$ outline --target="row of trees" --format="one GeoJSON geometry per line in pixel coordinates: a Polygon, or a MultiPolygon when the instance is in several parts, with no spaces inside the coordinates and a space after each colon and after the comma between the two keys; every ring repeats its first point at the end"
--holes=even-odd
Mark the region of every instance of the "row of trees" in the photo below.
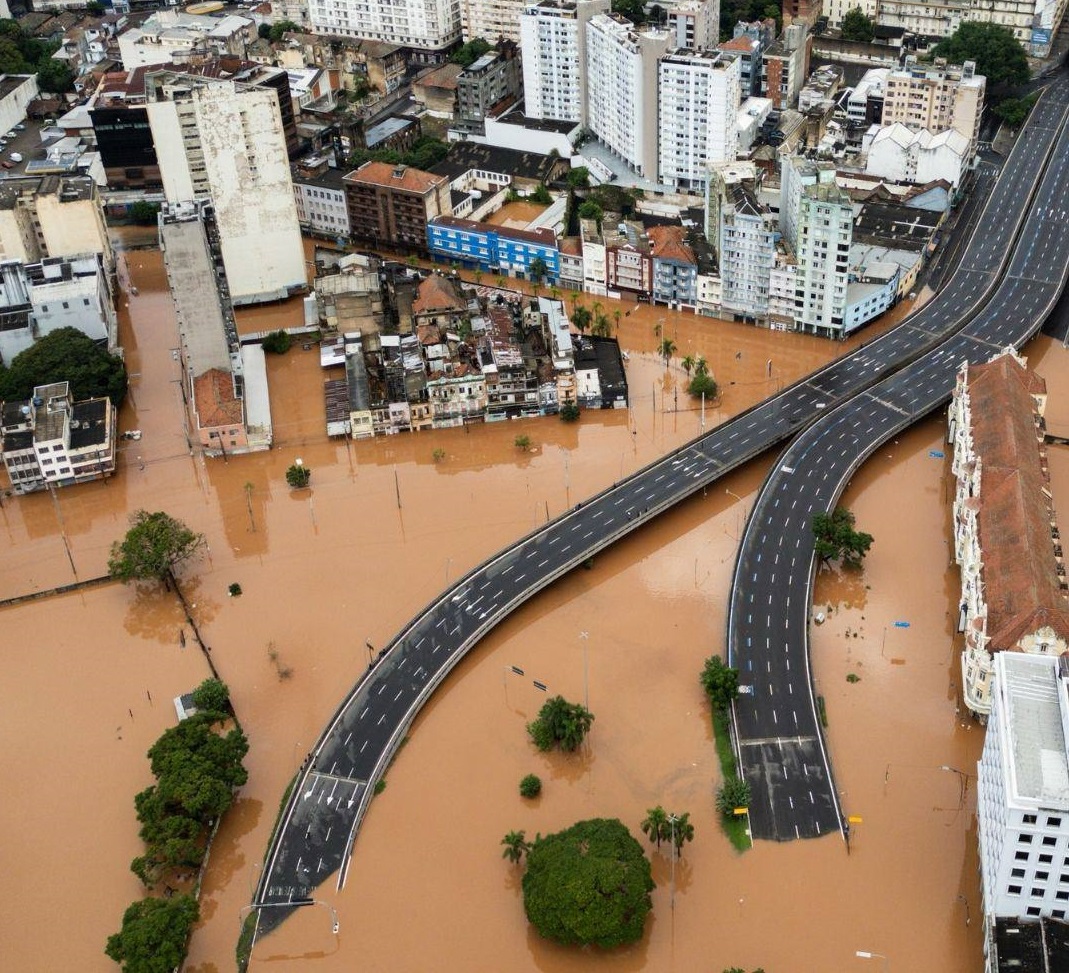
{"type": "Polygon", "coordinates": [[[430,135],[422,136],[408,149],[402,152],[392,149],[367,150],[359,149],[353,152],[349,159],[349,165],[355,168],[368,161],[384,162],[393,165],[403,165],[426,171],[443,160],[449,151],[449,144],[430,135]]]}
{"type": "Polygon", "coordinates": [[[35,386],[68,380],[74,400],[106,396],[118,407],[124,399],[127,391],[127,375],[121,358],[108,352],[104,344],[93,340],[76,328],[66,327],[49,333],[13,358],[9,367],[0,366],[0,400],[25,400],[31,396],[35,386]]]}
{"type": "MultiPolygon", "coordinates": [[[[244,784],[248,777],[242,761],[249,747],[244,733],[236,726],[224,733],[221,728],[233,716],[227,687],[217,679],[207,679],[192,693],[197,713],[166,731],[147,752],[156,783],[135,796],[134,803],[146,852],[132,861],[131,869],[150,890],[164,880],[171,881],[179,870],[200,868],[206,854],[211,827],[231,805],[236,788],[244,784]]],[[[106,940],[105,952],[128,973],[169,973],[184,962],[191,930],[200,917],[196,899],[190,894],[174,895],[168,883],[168,895],[143,899],[130,905],[124,912],[121,929],[106,940]]]]}

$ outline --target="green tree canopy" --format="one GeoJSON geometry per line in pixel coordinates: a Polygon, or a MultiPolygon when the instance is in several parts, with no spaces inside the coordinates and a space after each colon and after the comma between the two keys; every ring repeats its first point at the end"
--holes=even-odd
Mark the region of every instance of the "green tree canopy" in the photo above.
{"type": "Polygon", "coordinates": [[[143,200],[137,200],[129,208],[129,215],[133,222],[139,225],[150,225],[156,223],[160,207],[156,204],[149,203],[143,200]]]}
{"type": "Polygon", "coordinates": [[[0,397],[7,400],[28,399],[37,385],[68,381],[75,400],[107,395],[116,406],[121,405],[127,390],[127,377],[122,359],[109,353],[105,347],[75,328],[65,327],[50,333],[13,358],[8,369],[0,371],[0,397]]]}
{"type": "Polygon", "coordinates": [[[182,964],[186,956],[188,939],[192,928],[199,918],[199,907],[193,896],[181,895],[169,899],[147,898],[132,904],[125,910],[121,931],[108,938],[105,952],[112,959],[121,965],[124,973],[169,973],[182,964]]]}
{"type": "Polygon", "coordinates": [[[832,514],[818,513],[813,515],[811,527],[815,540],[814,551],[823,564],[840,558],[845,567],[859,567],[874,540],[872,535],[854,530],[855,519],[854,514],[845,507],[837,507],[832,514]]]}
{"type": "Polygon", "coordinates": [[[192,695],[195,707],[201,712],[223,714],[227,713],[230,701],[229,690],[225,683],[218,679],[208,677],[194,691],[192,695]]]}
{"type": "Polygon", "coordinates": [[[744,778],[732,776],[728,778],[719,789],[716,798],[716,808],[724,817],[732,817],[736,809],[749,807],[751,799],[751,793],[749,784],[744,778]]]}
{"type": "Polygon", "coordinates": [[[865,15],[861,7],[857,7],[848,11],[843,17],[841,27],[841,35],[844,40],[868,42],[873,39],[874,34],[872,21],[865,15]]]}
{"type": "Polygon", "coordinates": [[[74,76],[67,63],[49,56],[38,63],[37,76],[39,86],[42,91],[53,93],[66,93],[74,90],[74,76]]]}
{"type": "Polygon", "coordinates": [[[578,210],[578,215],[580,219],[593,220],[600,226],[603,218],[604,212],[603,208],[594,200],[588,199],[581,204],[578,210]]]}
{"type": "Polygon", "coordinates": [[[570,188],[583,188],[589,186],[589,168],[584,166],[580,166],[571,169],[565,176],[567,184],[570,188]]]}
{"type": "Polygon", "coordinates": [[[646,22],[645,5],[644,0],[612,0],[611,7],[612,12],[619,14],[636,25],[646,22]]]}
{"type": "Polygon", "coordinates": [[[273,43],[277,43],[281,41],[286,33],[294,32],[299,33],[303,32],[302,27],[296,23],[290,20],[284,20],[271,25],[268,35],[268,39],[273,43]]]}
{"type": "Polygon", "coordinates": [[[714,378],[705,372],[699,372],[688,382],[687,389],[688,394],[695,398],[699,398],[704,395],[708,399],[715,399],[719,390],[718,384],[714,378]]]}
{"type": "Polygon", "coordinates": [[[739,673],[737,669],[725,665],[719,656],[712,656],[705,661],[700,677],[700,681],[715,710],[726,710],[738,695],[739,673]]]}
{"type": "Polygon", "coordinates": [[[527,729],[538,750],[547,751],[556,747],[569,752],[576,750],[581,745],[595,718],[582,704],[570,703],[559,695],[550,699],[542,706],[537,719],[528,724],[527,729]]]}
{"type": "Polygon", "coordinates": [[[536,839],[529,849],[522,883],[526,916],[541,936],[562,944],[579,945],[591,944],[609,949],[637,941],[643,937],[645,920],[652,906],[651,893],[654,888],[650,866],[639,844],[620,821],[615,819],[592,819],[579,822],[563,831],[536,839]]]}
{"type": "Polygon", "coordinates": [[[262,348],[267,353],[283,355],[288,352],[292,345],[292,338],[288,332],[283,329],[279,329],[274,331],[267,333],[262,340],[262,348]]]}
{"type": "Polygon", "coordinates": [[[162,512],[149,513],[140,509],[130,517],[131,526],[123,540],[112,544],[108,565],[109,575],[123,582],[151,580],[168,583],[179,566],[198,555],[206,543],[203,535],[193,532],[182,522],[162,512]]]}
{"type": "Polygon", "coordinates": [[[449,60],[454,63],[459,64],[464,67],[468,67],[484,54],[493,49],[493,44],[480,37],[469,41],[456,50],[449,60]]]}
{"type": "Polygon", "coordinates": [[[955,32],[941,41],[934,50],[935,56],[945,58],[951,63],[960,65],[966,60],[975,60],[977,73],[986,77],[988,85],[993,87],[1022,85],[1029,80],[1029,68],[1024,50],[1009,28],[998,24],[975,21],[968,21],[961,24],[955,32]]]}

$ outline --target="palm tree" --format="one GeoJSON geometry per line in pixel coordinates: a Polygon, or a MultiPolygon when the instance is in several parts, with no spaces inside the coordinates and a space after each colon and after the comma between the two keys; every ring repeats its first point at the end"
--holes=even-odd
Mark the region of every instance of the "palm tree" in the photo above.
{"type": "Polygon", "coordinates": [[[550,289],[550,296],[554,301],[558,301],[561,297],[561,293],[559,289],[556,285],[552,285],[550,289]]]}
{"type": "Polygon", "coordinates": [[[611,326],[607,317],[602,314],[598,314],[595,322],[592,328],[592,333],[596,336],[604,338],[611,337],[611,326]]]}
{"type": "Polygon", "coordinates": [[[483,271],[477,267],[473,272],[473,277],[477,287],[481,282],[483,275],[483,271]]]}
{"type": "Polygon", "coordinates": [[[669,840],[674,840],[676,851],[681,857],[683,844],[693,840],[694,834],[694,825],[689,822],[689,811],[679,815],[671,814],[667,816],[665,837],[669,840]]]}
{"type": "Polygon", "coordinates": [[[647,815],[640,825],[642,831],[659,847],[665,836],[664,830],[668,823],[668,816],[663,807],[659,805],[654,808],[647,810],[647,815]]]}
{"type": "Polygon", "coordinates": [[[695,377],[703,377],[709,374],[708,365],[704,357],[698,356],[694,363],[695,377]]]}
{"type": "Polygon", "coordinates": [[[660,338],[662,331],[662,324],[658,323],[654,325],[653,330],[655,337],[660,338]]]}
{"type": "Polygon", "coordinates": [[[583,335],[591,323],[592,315],[590,310],[584,306],[579,305],[574,308],[573,312],[572,321],[579,332],[583,335]]]}
{"type": "Polygon", "coordinates": [[[496,283],[498,288],[503,289],[505,284],[506,278],[504,274],[499,273],[496,277],[496,283]]]}
{"type": "Polygon", "coordinates": [[[690,376],[691,372],[695,365],[695,358],[689,354],[681,360],[681,365],[688,377],[690,376]]]}
{"type": "Polygon", "coordinates": [[[667,369],[672,355],[676,350],[675,342],[668,338],[661,339],[660,349],[660,353],[664,360],[666,369],[667,369]]]}
{"type": "Polygon", "coordinates": [[[525,831],[509,831],[500,842],[505,846],[502,852],[502,857],[514,863],[519,863],[523,855],[530,849],[530,845],[525,838],[525,831]]]}
{"type": "Polygon", "coordinates": [[[603,305],[599,301],[595,301],[592,306],[592,310],[595,317],[601,312],[603,305]]]}
{"type": "Polygon", "coordinates": [[[613,318],[614,318],[617,330],[618,332],[621,316],[621,312],[618,308],[613,311],[613,318]]]}

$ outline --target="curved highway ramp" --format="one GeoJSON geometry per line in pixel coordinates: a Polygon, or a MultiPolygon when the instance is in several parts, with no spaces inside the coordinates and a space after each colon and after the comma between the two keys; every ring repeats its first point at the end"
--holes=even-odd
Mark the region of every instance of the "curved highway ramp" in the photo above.
{"type": "Polygon", "coordinates": [[[271,843],[253,905],[259,914],[258,935],[273,929],[295,908],[308,903],[316,887],[337,871],[339,887],[344,884],[352,845],[374,788],[417,712],[460,659],[493,627],[543,588],[649,520],[792,435],[817,416],[937,345],[948,329],[957,329],[992,292],[1052,139],[1033,136],[1059,120],[1044,97],[1020,138],[1034,154],[1006,167],[995,189],[1007,213],[1019,218],[993,221],[973,238],[974,264],[956,275],[936,299],[898,327],[581,504],[480,565],[431,603],[387,646],[382,658],[347,695],[301,768],[271,843]]]}
{"type": "MultiPolygon", "coordinates": [[[[754,837],[783,840],[841,831],[843,819],[814,704],[809,669],[808,622],[814,559],[811,523],[814,513],[831,511],[856,469],[881,444],[949,400],[961,362],[984,362],[1008,345],[1018,346],[1038,331],[1062,291],[1069,262],[1069,209],[1063,190],[1069,182],[1069,132],[1065,127],[1069,83],[1063,77],[1043,97],[1046,111],[1020,140],[1005,167],[1030,170],[1039,190],[1013,201],[997,188],[981,220],[981,234],[995,221],[1020,224],[1012,257],[993,297],[961,330],[893,375],[821,416],[794,440],[773,467],[754,503],[737,558],[728,623],[728,644],[732,664],[739,667],[746,690],[735,703],[737,755],[752,792],[750,823],[754,837]],[[1055,145],[1045,169],[1043,144],[1055,145]]],[[[971,247],[964,262],[968,268],[976,255],[971,247]]]]}

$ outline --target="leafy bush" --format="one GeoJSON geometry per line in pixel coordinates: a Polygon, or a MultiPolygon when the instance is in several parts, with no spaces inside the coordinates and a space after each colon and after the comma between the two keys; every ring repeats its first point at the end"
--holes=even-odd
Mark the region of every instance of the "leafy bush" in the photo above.
{"type": "Polygon", "coordinates": [[[539,934],[548,939],[566,945],[594,945],[611,948],[640,940],[644,933],[645,920],[652,907],[651,892],[655,888],[649,863],[641,846],[620,821],[615,819],[593,819],[579,822],[564,831],[536,839],[527,852],[527,863],[522,882],[526,915],[539,934]]]}
{"type": "Polygon", "coordinates": [[[280,329],[269,333],[263,339],[262,344],[263,350],[267,353],[279,354],[280,355],[285,354],[292,347],[292,337],[284,330],[280,329]]]}
{"type": "Polygon", "coordinates": [[[573,401],[568,401],[561,406],[559,412],[560,419],[565,422],[569,423],[578,421],[580,417],[580,409],[577,403],[573,401]]]}
{"type": "Polygon", "coordinates": [[[727,779],[718,791],[716,799],[716,807],[719,812],[726,817],[732,817],[736,808],[748,808],[751,801],[751,793],[749,784],[744,778],[732,777],[727,779]]]}
{"type": "Polygon", "coordinates": [[[582,704],[567,702],[563,697],[558,695],[550,699],[542,706],[537,719],[528,724],[527,729],[538,750],[547,751],[556,747],[569,752],[578,749],[590,729],[595,718],[582,704]]]}
{"type": "Polygon", "coordinates": [[[533,799],[540,795],[542,788],[542,781],[536,774],[528,774],[521,779],[519,789],[521,796],[528,799],[533,799]]]}
{"type": "Polygon", "coordinates": [[[308,486],[311,476],[311,472],[310,468],[303,464],[294,463],[288,468],[285,475],[288,485],[292,488],[303,488],[308,486]]]}

